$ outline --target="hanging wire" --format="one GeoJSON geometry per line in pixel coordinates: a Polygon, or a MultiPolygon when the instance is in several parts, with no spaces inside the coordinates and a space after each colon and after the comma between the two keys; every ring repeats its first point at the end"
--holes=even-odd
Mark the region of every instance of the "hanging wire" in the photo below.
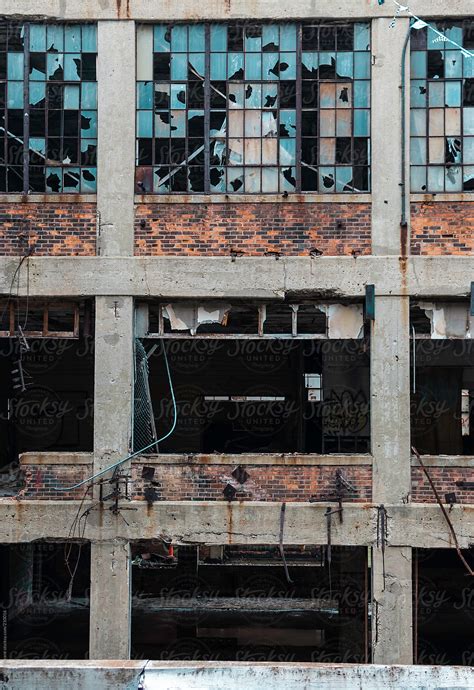
{"type": "Polygon", "coordinates": [[[68,487],[53,487],[53,490],[60,492],[69,491],[73,490],[98,478],[110,471],[113,470],[129,460],[141,454],[157,444],[162,442],[170,436],[174,432],[177,422],[177,408],[176,401],[166,349],[163,340],[162,342],[162,349],[164,357],[168,380],[173,406],[173,422],[171,428],[165,435],[146,446],[122,459],[99,472],[78,483],[68,487]]]}

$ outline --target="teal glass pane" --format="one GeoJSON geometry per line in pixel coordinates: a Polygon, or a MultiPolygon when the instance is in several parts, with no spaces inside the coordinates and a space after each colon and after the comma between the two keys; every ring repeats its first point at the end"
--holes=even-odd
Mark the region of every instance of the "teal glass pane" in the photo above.
{"type": "Polygon", "coordinates": [[[137,136],[142,137],[151,137],[153,133],[153,112],[150,110],[137,110],[137,136]]]}
{"type": "Polygon", "coordinates": [[[260,53],[250,53],[245,56],[245,79],[250,80],[254,80],[261,79],[262,61],[262,57],[260,53]]]}
{"type": "Polygon", "coordinates": [[[81,85],[81,89],[82,107],[84,108],[97,109],[97,83],[91,82],[83,82],[81,85]]]}
{"type": "Polygon", "coordinates": [[[171,84],[171,108],[182,109],[186,109],[186,84],[171,84]]]}
{"type": "Polygon", "coordinates": [[[94,194],[97,190],[97,168],[83,168],[81,172],[81,192],[85,193],[89,192],[94,194]]]}
{"type": "Polygon", "coordinates": [[[200,24],[193,24],[195,25],[190,25],[188,30],[189,34],[189,51],[194,52],[200,52],[205,51],[205,29],[204,25],[200,24]]]}
{"type": "Polygon", "coordinates": [[[82,25],[82,52],[93,53],[97,52],[97,30],[95,25],[82,25]]]}
{"type": "Polygon", "coordinates": [[[30,137],[29,142],[30,149],[44,156],[46,152],[46,142],[45,138],[36,138],[30,137]]]}
{"type": "Polygon", "coordinates": [[[354,49],[357,51],[366,51],[370,50],[370,23],[355,23],[354,28],[354,49]]]}
{"type": "Polygon", "coordinates": [[[473,78],[474,76],[474,58],[471,58],[463,57],[463,75],[464,77],[473,78]]]}
{"type": "Polygon", "coordinates": [[[46,85],[44,81],[42,82],[30,82],[29,87],[29,101],[30,105],[35,105],[41,102],[45,97],[46,85]]]}
{"type": "Polygon", "coordinates": [[[139,109],[151,109],[153,106],[153,82],[139,82],[137,85],[137,101],[139,109]]]}
{"type": "Polygon", "coordinates": [[[302,63],[304,67],[311,72],[317,71],[319,64],[319,54],[316,52],[310,52],[304,51],[302,54],[302,63]]]}
{"type": "Polygon", "coordinates": [[[61,53],[63,52],[64,48],[63,25],[57,25],[51,24],[47,26],[47,50],[55,49],[57,51],[61,53]]]}
{"type": "Polygon", "coordinates": [[[225,52],[227,49],[227,26],[218,24],[213,24],[210,28],[210,45],[211,51],[220,51],[225,52]]]}
{"type": "Polygon", "coordinates": [[[411,77],[415,79],[427,79],[427,55],[425,51],[412,51],[410,59],[411,59],[411,77]]]}
{"type": "Polygon", "coordinates": [[[72,167],[68,167],[63,169],[63,191],[66,193],[79,193],[81,184],[81,173],[80,168],[72,167]]]}
{"type": "Polygon", "coordinates": [[[296,136],[296,112],[293,110],[280,110],[280,125],[283,125],[288,136],[292,138],[296,136]]]}
{"type": "Polygon", "coordinates": [[[260,84],[247,84],[245,88],[245,108],[261,108],[261,93],[262,89],[260,84]]]}
{"type": "Polygon", "coordinates": [[[264,111],[262,114],[262,137],[278,137],[278,128],[276,116],[273,111],[264,111]]]}
{"type": "Polygon", "coordinates": [[[30,51],[35,52],[46,52],[46,26],[38,24],[30,24],[30,51]]]}
{"type": "MultiPolygon", "coordinates": [[[[267,165],[262,168],[262,192],[267,193],[278,192],[279,188],[279,173],[278,168],[274,167],[270,167],[267,165]]],[[[288,184],[287,180],[283,177],[284,184],[288,184]]]]}
{"type": "Polygon", "coordinates": [[[335,191],[335,169],[332,167],[319,167],[319,191],[322,193],[330,193],[335,191]]]}
{"type": "Polygon", "coordinates": [[[79,110],[80,104],[80,87],[72,85],[65,85],[64,90],[64,110],[79,110]]]}
{"type": "Polygon", "coordinates": [[[286,24],[280,26],[280,49],[286,51],[296,51],[296,26],[293,24],[286,24]]]}
{"type": "MultiPolygon", "coordinates": [[[[461,23],[457,26],[453,26],[449,28],[446,28],[443,32],[445,36],[458,45],[463,46],[463,29],[461,23]]],[[[446,50],[456,50],[456,46],[452,43],[446,42],[444,46],[446,50]]]]}
{"type": "Polygon", "coordinates": [[[228,77],[229,79],[235,76],[235,78],[243,79],[244,56],[243,53],[228,53],[228,77]]]}
{"type": "Polygon", "coordinates": [[[464,172],[463,176],[465,188],[467,191],[467,185],[469,185],[469,189],[473,190],[472,189],[472,184],[474,181],[474,166],[465,166],[464,168],[464,172]]]}
{"type": "Polygon", "coordinates": [[[186,113],[182,111],[175,110],[170,112],[170,122],[171,138],[184,138],[186,135],[186,113]]]}
{"type": "Polygon", "coordinates": [[[7,78],[10,80],[22,80],[24,76],[24,57],[23,53],[7,53],[7,78]]]}
{"type": "Polygon", "coordinates": [[[248,31],[247,26],[244,30],[244,48],[245,52],[261,52],[262,44],[261,40],[261,36],[254,36],[252,30],[248,31]]]}
{"type": "Polygon", "coordinates": [[[342,167],[336,167],[335,174],[336,172],[336,182],[335,189],[336,193],[341,192],[349,191],[353,191],[354,189],[352,182],[353,178],[353,168],[350,166],[345,167],[341,166],[342,167]]]}
{"type": "Polygon", "coordinates": [[[176,81],[177,80],[186,80],[188,71],[188,57],[186,53],[179,53],[171,55],[171,79],[176,81]]]}
{"type": "Polygon", "coordinates": [[[47,54],[47,78],[52,79],[58,70],[62,70],[64,62],[64,56],[61,54],[47,54]]]}
{"type": "Polygon", "coordinates": [[[427,99],[427,82],[424,80],[412,80],[410,87],[410,102],[412,107],[419,107],[421,108],[426,107],[427,99]]]}
{"type": "Polygon", "coordinates": [[[172,51],[183,52],[187,52],[187,27],[182,25],[174,25],[171,30],[171,47],[172,51]]]}
{"type": "Polygon", "coordinates": [[[227,170],[227,190],[230,192],[244,192],[244,186],[243,182],[244,178],[244,173],[243,168],[232,167],[227,170]]]}
{"type": "Polygon", "coordinates": [[[474,107],[465,107],[463,110],[463,135],[474,135],[474,107]]]}
{"type": "Polygon", "coordinates": [[[361,79],[370,77],[370,54],[361,52],[360,53],[356,52],[354,55],[354,74],[355,78],[361,79]]]}
{"type": "MultiPolygon", "coordinates": [[[[167,111],[163,113],[157,113],[155,116],[155,137],[160,138],[168,138],[170,135],[170,131],[169,116],[167,111]]],[[[139,132],[138,136],[143,136],[148,137],[152,134],[140,134],[139,132]]],[[[143,128],[142,131],[148,131],[148,128],[143,128]]],[[[149,113],[151,119],[153,113],[149,113]]],[[[151,125],[150,130],[151,132],[151,125]]]]}
{"type": "Polygon", "coordinates": [[[440,192],[444,191],[444,166],[432,166],[428,168],[428,190],[431,192],[440,192]]]}
{"type": "Polygon", "coordinates": [[[462,60],[463,60],[461,52],[457,50],[453,50],[445,53],[445,78],[458,78],[462,77],[462,60]]]}
{"type": "Polygon", "coordinates": [[[280,53],[280,62],[279,69],[280,79],[285,80],[296,80],[296,53],[280,53]]]}
{"type": "Polygon", "coordinates": [[[91,137],[93,138],[97,137],[97,111],[81,111],[81,136],[91,137]]]}
{"type": "Polygon", "coordinates": [[[370,135],[370,125],[369,110],[354,110],[354,136],[359,137],[366,137],[370,135]]]}
{"type": "Polygon", "coordinates": [[[282,138],[279,143],[279,161],[280,165],[294,165],[296,161],[296,143],[295,139],[285,138],[287,139],[282,138]]]}
{"type": "Polygon", "coordinates": [[[30,84],[36,81],[40,82],[44,82],[46,79],[46,75],[45,73],[40,71],[35,68],[33,68],[29,74],[29,78],[30,84]]]}
{"type": "Polygon", "coordinates": [[[223,52],[224,53],[212,53],[210,57],[210,79],[217,81],[225,81],[227,77],[227,72],[226,68],[227,60],[227,54],[223,52]]]}
{"type": "Polygon", "coordinates": [[[461,107],[462,81],[446,81],[445,84],[445,102],[446,106],[451,107],[461,107]]]}
{"type": "Polygon", "coordinates": [[[192,67],[197,74],[204,78],[205,74],[205,57],[204,53],[190,53],[189,56],[189,61],[192,67]]]}
{"type": "MultiPolygon", "coordinates": [[[[263,25],[262,30],[262,48],[266,48],[266,50],[270,50],[274,51],[278,49],[280,41],[279,40],[279,29],[278,25],[263,25]]],[[[288,50],[290,49],[286,48],[288,50]]]]}
{"type": "Polygon", "coordinates": [[[427,162],[427,145],[426,138],[422,137],[417,138],[411,138],[411,149],[410,160],[412,165],[425,165],[427,162]]]}
{"type": "Polygon", "coordinates": [[[370,81],[354,81],[354,107],[361,108],[359,107],[366,108],[370,107],[370,81]]]}
{"type": "Polygon", "coordinates": [[[86,153],[88,150],[89,146],[94,147],[98,146],[97,145],[97,139],[91,139],[81,138],[80,143],[80,149],[82,153],[86,153]]]}
{"type": "Polygon", "coordinates": [[[166,25],[156,25],[153,29],[154,39],[154,43],[153,48],[154,52],[170,52],[170,28],[166,25]]]}
{"type": "Polygon", "coordinates": [[[464,137],[463,142],[463,154],[464,162],[468,164],[474,164],[474,137],[464,137]]]}
{"type": "Polygon", "coordinates": [[[213,166],[213,170],[214,174],[211,177],[210,185],[211,191],[218,193],[221,192],[225,192],[226,188],[226,174],[226,168],[222,167],[213,166]]]}
{"type": "Polygon", "coordinates": [[[23,82],[19,82],[9,81],[7,84],[7,107],[10,108],[22,109],[24,107],[24,103],[23,82]]]}
{"type": "Polygon", "coordinates": [[[333,52],[321,51],[319,54],[319,64],[322,65],[331,65],[335,63],[336,58],[336,54],[333,52]]]}
{"type": "Polygon", "coordinates": [[[279,53],[263,53],[263,71],[262,78],[265,80],[277,80],[279,73],[279,60],[280,58],[279,53]]]}
{"type": "Polygon", "coordinates": [[[429,82],[429,103],[430,107],[443,107],[444,105],[445,93],[444,82],[429,82]]]}
{"type": "Polygon", "coordinates": [[[80,25],[69,25],[65,27],[65,52],[81,52],[81,29],[80,25]]]}
{"type": "Polygon", "coordinates": [[[62,192],[63,187],[62,182],[62,169],[55,167],[46,167],[45,175],[46,177],[46,192],[62,192]]]}
{"type": "Polygon", "coordinates": [[[354,73],[353,56],[353,52],[346,52],[342,53],[337,53],[336,62],[336,72],[339,77],[347,77],[352,78],[354,73]]]}
{"type": "Polygon", "coordinates": [[[269,84],[267,83],[262,85],[262,108],[271,108],[276,107],[278,100],[278,88],[277,84],[269,84]]]}
{"type": "Polygon", "coordinates": [[[413,136],[426,136],[427,123],[426,118],[426,109],[411,109],[410,114],[410,131],[413,136]]]}
{"type": "Polygon", "coordinates": [[[80,54],[66,54],[64,57],[64,81],[80,81],[80,54]]]}
{"type": "Polygon", "coordinates": [[[412,166],[410,171],[411,177],[411,190],[413,193],[422,192],[426,191],[427,175],[425,167],[418,167],[412,166]]]}

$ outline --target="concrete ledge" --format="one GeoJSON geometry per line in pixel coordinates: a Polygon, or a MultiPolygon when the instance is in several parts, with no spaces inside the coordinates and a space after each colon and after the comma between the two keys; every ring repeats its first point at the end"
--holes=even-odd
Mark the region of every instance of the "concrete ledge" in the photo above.
{"type": "Polygon", "coordinates": [[[356,665],[346,664],[225,662],[211,661],[204,662],[158,661],[143,660],[137,661],[74,661],[52,660],[29,661],[5,660],[0,665],[1,679],[9,690],[39,689],[47,687],[51,690],[62,690],[66,686],[76,690],[114,689],[135,690],[141,677],[147,689],[174,690],[224,690],[237,687],[244,687],[248,690],[259,690],[264,686],[270,686],[275,690],[286,690],[290,688],[328,690],[393,690],[435,687],[439,690],[466,690],[474,686],[474,669],[469,667],[356,665]]]}
{"type": "Polygon", "coordinates": [[[288,194],[287,198],[280,194],[248,194],[234,195],[216,194],[188,195],[175,194],[165,195],[150,194],[148,195],[135,195],[135,203],[140,204],[155,204],[192,203],[204,205],[222,203],[230,204],[275,203],[287,204],[296,203],[343,203],[347,204],[356,203],[371,203],[371,193],[357,194],[288,194]]]}
{"type": "MultiPolygon", "coordinates": [[[[439,456],[422,456],[422,463],[428,467],[435,467],[458,468],[466,469],[467,468],[474,468],[474,456],[455,456],[441,455],[439,456]]],[[[411,462],[411,467],[419,467],[421,466],[416,457],[412,455],[411,462]]]]}
{"type": "Polygon", "coordinates": [[[28,452],[20,455],[19,458],[20,465],[92,465],[93,461],[93,453],[69,453],[65,452],[61,453],[39,452],[28,452]]]}
{"type": "Polygon", "coordinates": [[[135,458],[131,464],[158,465],[263,465],[290,466],[372,466],[372,456],[368,454],[364,455],[347,455],[337,454],[333,455],[299,454],[257,454],[253,455],[201,454],[163,454],[159,455],[146,455],[135,458]]]}
{"type": "Polygon", "coordinates": [[[97,196],[94,194],[0,194],[0,203],[23,203],[31,204],[35,203],[50,204],[73,203],[97,203],[97,196]]]}

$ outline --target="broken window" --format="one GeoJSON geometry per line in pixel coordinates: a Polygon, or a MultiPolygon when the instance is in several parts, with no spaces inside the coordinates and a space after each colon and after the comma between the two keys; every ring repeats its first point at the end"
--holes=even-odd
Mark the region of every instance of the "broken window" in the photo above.
{"type": "Polygon", "coordinates": [[[363,192],[369,191],[370,81],[370,27],[366,22],[345,25],[245,24],[141,25],[137,34],[137,193],[187,193],[363,192]]]}
{"type": "Polygon", "coordinates": [[[6,20],[0,20],[0,192],[33,193],[96,193],[97,95],[96,66],[97,51],[96,26],[91,24],[45,24],[6,20]]]}
{"type": "Polygon", "coordinates": [[[175,546],[157,540],[132,543],[132,653],[134,657],[165,660],[277,661],[286,662],[366,663],[370,660],[369,569],[366,549],[358,547],[333,547],[329,564],[325,546],[284,546],[290,582],[286,578],[278,546],[175,546]]]}
{"type": "Polygon", "coordinates": [[[20,455],[31,452],[70,452],[91,451],[93,446],[94,352],[93,348],[92,307],[91,303],[46,303],[34,300],[15,300],[0,305],[3,316],[0,343],[0,494],[16,494],[21,484],[20,455]]]}
{"type": "Polygon", "coordinates": [[[29,543],[0,544],[0,560],[2,567],[0,578],[0,605],[3,616],[1,637],[4,659],[87,659],[89,651],[89,632],[90,544],[79,541],[45,541],[29,543]]]}
{"type": "MultiPolygon", "coordinates": [[[[449,41],[444,41],[429,26],[412,30],[411,55],[411,192],[458,192],[474,190],[474,74],[472,57],[449,41]]],[[[444,35],[468,51],[472,51],[473,20],[452,21],[429,22],[444,35]]]]}
{"type": "Polygon", "coordinates": [[[412,383],[411,406],[411,425],[412,443],[421,454],[432,455],[474,455],[474,368],[472,361],[474,350],[474,323],[467,302],[413,302],[411,309],[411,375],[412,383]]]}
{"type": "Polygon", "coordinates": [[[136,413],[134,449],[144,448],[143,438],[160,438],[170,429],[176,415],[176,425],[171,435],[148,452],[163,453],[273,453],[288,452],[311,453],[367,453],[370,449],[369,382],[369,346],[364,336],[363,307],[357,304],[287,303],[264,304],[211,302],[202,304],[177,302],[158,305],[140,305],[148,314],[140,345],[146,353],[149,376],[147,386],[136,377],[136,396],[144,415],[136,413]],[[165,352],[169,364],[176,404],[173,403],[166,365],[165,352]]]}

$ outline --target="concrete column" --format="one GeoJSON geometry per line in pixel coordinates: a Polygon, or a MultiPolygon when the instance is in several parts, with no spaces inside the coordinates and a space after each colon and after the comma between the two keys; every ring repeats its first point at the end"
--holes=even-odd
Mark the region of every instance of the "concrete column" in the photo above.
{"type": "Polygon", "coordinates": [[[125,660],[130,658],[131,584],[130,547],[128,543],[91,543],[90,607],[90,632],[89,653],[90,659],[118,659],[125,660]]]}
{"type": "Polygon", "coordinates": [[[372,566],[373,601],[372,612],[372,661],[376,664],[385,664],[389,665],[413,663],[412,571],[412,549],[408,547],[388,547],[385,552],[385,558],[383,562],[382,551],[374,548],[372,566]]]}
{"type": "Polygon", "coordinates": [[[397,296],[380,296],[375,298],[375,319],[372,326],[371,339],[371,423],[373,466],[373,502],[380,504],[400,504],[406,502],[411,486],[410,465],[410,359],[409,318],[409,298],[397,296]]]}
{"type": "Polygon", "coordinates": [[[95,355],[94,426],[94,473],[98,472],[129,453],[131,437],[133,365],[133,299],[129,297],[105,297],[97,296],[96,302],[95,355]]]}
{"type": "MultiPolygon", "coordinates": [[[[409,18],[398,18],[394,27],[389,26],[393,20],[386,18],[372,20],[372,50],[373,56],[372,79],[372,148],[372,254],[377,255],[397,255],[406,253],[407,240],[406,229],[401,228],[401,145],[402,129],[401,106],[401,74],[402,52],[409,25],[409,18]]],[[[408,67],[409,63],[409,54],[407,54],[406,68],[407,82],[407,99],[409,95],[408,67]]],[[[407,105],[407,135],[409,124],[407,105]]],[[[406,193],[409,193],[408,176],[406,193]]]]}
{"type": "Polygon", "coordinates": [[[134,182],[135,158],[135,23],[131,21],[117,21],[99,21],[98,26],[98,190],[97,197],[99,224],[98,253],[103,256],[122,256],[133,255],[134,235],[134,182]]]}

